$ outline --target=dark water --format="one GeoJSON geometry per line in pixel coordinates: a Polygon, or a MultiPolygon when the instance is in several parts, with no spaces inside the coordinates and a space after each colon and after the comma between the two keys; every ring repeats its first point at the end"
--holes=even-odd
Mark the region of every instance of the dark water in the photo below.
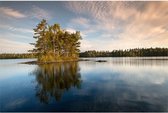
{"type": "Polygon", "coordinates": [[[68,63],[62,63],[42,65],[37,65],[17,64],[20,62],[24,62],[33,59],[4,60],[0,60],[0,111],[163,111],[168,111],[168,58],[151,58],[92,58],[91,61],[72,62],[68,63]],[[107,62],[94,62],[100,59],[107,60],[107,62]]]}

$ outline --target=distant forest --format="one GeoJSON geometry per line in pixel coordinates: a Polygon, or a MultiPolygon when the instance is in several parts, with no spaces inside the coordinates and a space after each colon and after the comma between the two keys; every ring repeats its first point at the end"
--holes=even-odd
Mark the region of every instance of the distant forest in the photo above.
{"type": "MultiPolygon", "coordinates": [[[[140,48],[142,49],[137,48],[135,49],[131,49],[121,50],[105,51],[96,51],[94,50],[82,52],[78,55],[81,57],[142,57],[159,56],[168,56],[168,48],[140,48]]],[[[32,53],[17,54],[13,54],[3,53],[4,54],[0,54],[0,59],[9,59],[26,58],[37,58],[37,55],[32,53]]]]}
{"type": "Polygon", "coordinates": [[[143,57],[158,56],[168,56],[168,48],[144,48],[138,49],[140,48],[136,48],[134,49],[119,50],[107,51],[94,51],[96,50],[87,51],[80,53],[80,57],[143,57]]]}
{"type": "Polygon", "coordinates": [[[0,59],[18,59],[22,58],[20,59],[24,58],[22,59],[27,58],[35,58],[38,56],[36,54],[30,53],[25,53],[21,54],[17,53],[18,54],[14,53],[2,53],[4,54],[0,54],[0,59]]]}

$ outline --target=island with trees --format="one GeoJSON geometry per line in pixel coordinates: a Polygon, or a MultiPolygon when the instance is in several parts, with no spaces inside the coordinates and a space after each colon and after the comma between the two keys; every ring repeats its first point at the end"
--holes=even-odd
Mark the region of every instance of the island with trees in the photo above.
{"type": "Polygon", "coordinates": [[[55,62],[70,61],[74,61],[78,60],[80,50],[79,49],[81,36],[79,31],[74,32],[76,33],[71,33],[61,28],[59,24],[57,24],[49,25],[46,20],[43,19],[36,27],[34,30],[34,37],[36,40],[36,42],[34,43],[30,43],[35,47],[34,49],[29,51],[37,55],[38,62],[55,62]]]}

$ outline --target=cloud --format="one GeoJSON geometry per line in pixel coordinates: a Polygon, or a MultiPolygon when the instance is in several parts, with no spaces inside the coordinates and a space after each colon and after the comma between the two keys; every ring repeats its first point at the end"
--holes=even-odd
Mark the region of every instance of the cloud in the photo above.
{"type": "MultiPolygon", "coordinates": [[[[65,30],[71,33],[76,33],[74,32],[78,31],[72,28],[66,28],[65,30]]],[[[80,34],[82,37],[86,37],[86,35],[82,32],[80,30],[80,34]]]]}
{"type": "Polygon", "coordinates": [[[29,44],[16,41],[12,41],[7,39],[4,39],[0,38],[0,43],[1,41],[0,48],[0,53],[26,53],[27,51],[32,49],[33,47],[33,46],[29,44]]]}
{"type": "Polygon", "coordinates": [[[33,33],[33,30],[24,28],[22,28],[10,27],[9,30],[14,31],[25,33],[33,33]]]}
{"type": "Polygon", "coordinates": [[[89,20],[87,18],[79,17],[80,18],[75,18],[71,20],[71,23],[79,25],[83,27],[88,28],[89,27],[88,23],[89,25],[89,20]]]}
{"type": "Polygon", "coordinates": [[[75,33],[77,31],[74,29],[70,28],[66,28],[66,32],[67,31],[71,33],[75,33]]]}
{"type": "Polygon", "coordinates": [[[0,13],[3,14],[4,14],[11,17],[18,18],[24,18],[27,16],[22,13],[14,9],[6,7],[0,7],[0,13]]]}
{"type": "Polygon", "coordinates": [[[33,30],[25,28],[20,28],[9,25],[5,24],[1,24],[0,27],[2,29],[16,32],[27,33],[33,33],[33,30]]]}
{"type": "Polygon", "coordinates": [[[33,7],[32,5],[32,8],[30,12],[29,11],[30,18],[32,16],[34,18],[40,19],[38,20],[45,19],[50,20],[52,18],[50,12],[39,7],[34,5],[33,7]]]}
{"type": "Polygon", "coordinates": [[[163,2],[159,2],[158,4],[154,3],[146,4],[145,8],[146,9],[141,12],[136,11],[136,16],[133,18],[131,23],[126,26],[124,32],[120,34],[120,40],[123,40],[123,42],[129,40],[136,43],[139,46],[150,47],[154,46],[154,47],[158,46],[163,47],[168,47],[168,45],[165,43],[168,43],[168,38],[167,40],[168,32],[167,28],[168,24],[167,25],[166,20],[168,20],[168,13],[167,15],[168,9],[168,4],[166,4],[163,2]],[[157,6],[157,10],[156,8],[157,6]]]}
{"type": "Polygon", "coordinates": [[[84,39],[82,40],[81,41],[81,47],[80,48],[81,52],[83,52],[87,50],[93,50],[93,44],[89,41],[84,39]]]}
{"type": "Polygon", "coordinates": [[[79,29],[87,36],[85,40],[87,40],[89,44],[97,50],[102,50],[102,49],[106,50],[121,49],[133,48],[142,47],[168,47],[167,42],[168,44],[168,22],[167,24],[168,16],[168,4],[165,2],[144,2],[146,1],[138,2],[131,2],[125,1],[121,2],[109,1],[84,1],[80,2],[77,1],[73,2],[67,2],[66,7],[73,12],[79,17],[77,17],[71,20],[71,27],[75,29],[79,29]]]}
{"type": "Polygon", "coordinates": [[[13,32],[4,31],[2,36],[0,36],[0,39],[7,39],[8,40],[21,42],[28,43],[34,42],[35,40],[33,37],[33,33],[32,35],[30,34],[21,33],[13,32]]]}

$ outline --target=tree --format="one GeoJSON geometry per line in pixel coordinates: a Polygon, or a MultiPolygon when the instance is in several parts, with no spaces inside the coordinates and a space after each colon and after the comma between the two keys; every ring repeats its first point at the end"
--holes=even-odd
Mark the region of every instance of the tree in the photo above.
{"type": "Polygon", "coordinates": [[[61,29],[60,25],[58,24],[51,25],[51,26],[47,24],[46,20],[43,19],[36,27],[34,30],[34,38],[38,41],[35,41],[37,42],[32,44],[36,47],[31,51],[37,53],[38,57],[38,61],[43,62],[53,62],[58,61],[73,60],[77,60],[79,55],[80,49],[79,51],[80,44],[79,40],[82,39],[79,31],[76,31],[76,33],[71,33],[65,30],[61,29]]]}

